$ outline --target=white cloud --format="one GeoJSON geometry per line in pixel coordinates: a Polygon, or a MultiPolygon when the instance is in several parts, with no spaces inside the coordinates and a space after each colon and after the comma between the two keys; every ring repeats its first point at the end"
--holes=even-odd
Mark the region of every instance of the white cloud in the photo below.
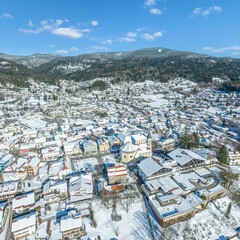
{"type": "Polygon", "coordinates": [[[148,29],[147,27],[143,27],[141,28],[137,28],[136,31],[139,32],[144,31],[148,29]]]}
{"type": "Polygon", "coordinates": [[[66,28],[57,28],[52,30],[52,33],[55,35],[57,35],[70,38],[76,39],[84,37],[83,36],[83,34],[80,30],[70,27],[66,28]]]}
{"type": "Polygon", "coordinates": [[[100,23],[98,21],[94,20],[92,22],[91,20],[91,24],[94,26],[96,26],[100,23]]]}
{"type": "Polygon", "coordinates": [[[112,44],[112,40],[110,39],[106,39],[108,40],[101,42],[104,44],[112,44]]]}
{"type": "Polygon", "coordinates": [[[131,38],[137,37],[137,34],[133,32],[129,32],[125,35],[128,37],[133,37],[131,38]]]}
{"type": "Polygon", "coordinates": [[[47,20],[43,20],[39,22],[41,23],[40,24],[43,26],[48,24],[48,21],[47,20]]]}
{"type": "Polygon", "coordinates": [[[1,17],[11,19],[15,18],[11,15],[12,14],[7,13],[2,13],[1,17]]]}
{"type": "Polygon", "coordinates": [[[69,50],[73,52],[77,52],[81,50],[80,49],[76,47],[73,46],[73,47],[69,49],[69,50]]]}
{"type": "Polygon", "coordinates": [[[67,50],[56,50],[55,53],[58,54],[68,54],[70,52],[67,50]]]}
{"type": "Polygon", "coordinates": [[[194,16],[195,15],[199,15],[203,10],[201,7],[197,7],[199,8],[195,8],[193,11],[194,16]]]}
{"type": "Polygon", "coordinates": [[[91,49],[104,51],[108,50],[108,48],[103,46],[90,46],[91,49]]]}
{"type": "Polygon", "coordinates": [[[120,37],[116,39],[116,41],[125,42],[136,42],[136,39],[127,37],[120,37]]]}
{"type": "Polygon", "coordinates": [[[39,28],[34,30],[30,29],[27,29],[19,28],[19,31],[24,33],[27,34],[38,34],[42,32],[43,30],[43,28],[39,28]]]}
{"type": "Polygon", "coordinates": [[[214,6],[213,9],[213,11],[218,12],[222,12],[222,7],[218,6],[214,6]]]}
{"type": "Polygon", "coordinates": [[[148,41],[152,41],[159,37],[162,37],[163,35],[163,33],[161,32],[156,32],[152,34],[149,33],[145,33],[141,35],[144,39],[148,41]]]}
{"type": "Polygon", "coordinates": [[[157,0],[146,0],[144,3],[145,6],[151,6],[156,5],[157,0]]]}
{"type": "Polygon", "coordinates": [[[151,8],[150,10],[150,14],[151,13],[155,15],[161,15],[162,13],[163,12],[159,9],[155,8],[151,8]]]}
{"type": "Polygon", "coordinates": [[[214,12],[218,12],[218,13],[222,12],[222,7],[220,6],[213,6],[209,7],[207,9],[203,9],[202,7],[195,8],[192,13],[193,14],[189,16],[191,17],[200,16],[206,16],[214,12]]]}
{"type": "Polygon", "coordinates": [[[29,19],[28,25],[29,27],[33,27],[34,25],[32,21],[30,20],[29,19]]]}
{"type": "Polygon", "coordinates": [[[163,35],[163,33],[161,32],[155,32],[153,35],[156,37],[162,37],[163,35]]]}
{"type": "Polygon", "coordinates": [[[50,48],[54,48],[55,46],[53,43],[51,46],[50,44],[50,48]]]}
{"type": "Polygon", "coordinates": [[[91,29],[85,28],[87,29],[81,29],[81,32],[89,32],[87,33],[91,32],[91,29]]]}
{"type": "MultiPolygon", "coordinates": [[[[26,34],[38,34],[44,31],[48,31],[55,35],[71,38],[75,39],[82,38],[83,36],[83,32],[90,32],[90,29],[78,29],[74,27],[60,27],[63,23],[67,23],[70,21],[66,19],[65,20],[59,19],[55,20],[44,20],[40,21],[40,24],[41,26],[35,29],[27,29],[21,28],[18,30],[26,34]]],[[[32,22],[29,22],[28,26],[32,25],[32,22]]]]}
{"type": "Polygon", "coordinates": [[[152,41],[155,39],[154,35],[148,34],[150,33],[144,33],[146,34],[142,34],[142,36],[145,40],[152,41]]]}
{"type": "Polygon", "coordinates": [[[214,53],[222,53],[224,52],[233,50],[234,51],[240,51],[240,46],[236,45],[235,46],[223,47],[220,48],[206,47],[203,48],[203,51],[214,53]]]}

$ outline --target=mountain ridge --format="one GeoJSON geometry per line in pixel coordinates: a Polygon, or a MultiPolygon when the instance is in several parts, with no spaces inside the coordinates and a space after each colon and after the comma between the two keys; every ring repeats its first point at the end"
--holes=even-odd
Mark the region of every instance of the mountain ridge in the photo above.
{"type": "MultiPolygon", "coordinates": [[[[124,81],[142,81],[149,79],[159,81],[167,81],[172,78],[181,77],[187,78],[197,82],[203,82],[207,83],[211,82],[213,77],[217,77],[225,79],[236,85],[240,85],[240,59],[228,57],[215,57],[208,55],[185,51],[180,51],[157,47],[154,48],[147,48],[129,51],[107,52],[103,52],[82,54],[75,56],[70,56],[62,57],[58,55],[44,54],[34,54],[30,56],[26,56],[28,62],[24,64],[22,59],[18,59],[18,56],[10,55],[11,61],[15,60],[15,64],[25,65],[29,64],[28,69],[33,70],[29,73],[31,77],[36,76],[41,81],[45,81],[49,78],[57,82],[60,78],[69,80],[82,81],[105,77],[112,78],[113,83],[124,81]],[[38,64],[43,59],[44,63],[38,64]]],[[[25,79],[29,77],[25,73],[25,79]]],[[[23,72],[27,73],[26,68],[23,72]]]]}

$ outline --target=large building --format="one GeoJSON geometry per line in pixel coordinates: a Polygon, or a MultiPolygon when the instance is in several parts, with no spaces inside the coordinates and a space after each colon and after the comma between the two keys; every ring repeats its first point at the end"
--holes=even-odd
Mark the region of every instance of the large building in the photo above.
{"type": "Polygon", "coordinates": [[[240,153],[237,151],[228,151],[228,156],[227,161],[229,165],[239,165],[240,163],[240,153]]]}
{"type": "Polygon", "coordinates": [[[36,230],[36,212],[33,212],[14,218],[12,222],[12,229],[11,229],[14,236],[15,240],[23,239],[27,239],[27,237],[32,235],[35,234],[36,230]]]}
{"type": "Polygon", "coordinates": [[[178,149],[174,150],[169,153],[168,152],[168,157],[176,161],[179,166],[181,172],[191,171],[192,170],[203,167],[205,164],[205,158],[198,154],[190,150],[184,149],[178,149]]]}
{"type": "Polygon", "coordinates": [[[107,170],[108,177],[109,183],[109,184],[122,183],[126,183],[127,172],[127,168],[123,165],[118,165],[120,166],[109,167],[107,170]]]}
{"type": "Polygon", "coordinates": [[[138,165],[139,170],[138,172],[143,181],[145,181],[157,178],[171,174],[173,171],[173,169],[171,167],[165,166],[158,161],[157,160],[156,158],[152,157],[148,157],[140,162],[138,165]]]}

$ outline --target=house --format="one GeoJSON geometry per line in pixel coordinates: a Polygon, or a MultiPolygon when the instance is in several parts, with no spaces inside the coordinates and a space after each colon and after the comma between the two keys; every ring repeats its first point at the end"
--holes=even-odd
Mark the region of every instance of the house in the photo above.
{"type": "Polygon", "coordinates": [[[182,149],[177,149],[168,153],[167,156],[176,161],[179,167],[180,171],[184,172],[185,171],[190,171],[199,168],[203,167],[205,164],[205,158],[204,158],[200,155],[190,150],[182,149]]]}
{"type": "Polygon", "coordinates": [[[36,212],[32,212],[15,218],[12,220],[12,225],[11,232],[12,232],[15,239],[17,240],[22,239],[26,239],[27,237],[32,235],[35,234],[36,230],[36,212]]]}
{"type": "Polygon", "coordinates": [[[159,146],[160,150],[164,151],[168,151],[172,150],[175,146],[176,142],[175,139],[171,138],[167,139],[161,140],[157,142],[157,146],[159,146]]]}
{"type": "Polygon", "coordinates": [[[47,146],[49,147],[45,147],[41,149],[41,153],[43,160],[48,161],[52,159],[57,158],[60,156],[61,152],[60,148],[58,147],[60,146],[47,146]]]}
{"type": "Polygon", "coordinates": [[[42,191],[44,203],[47,204],[60,201],[60,200],[64,200],[67,198],[68,194],[67,181],[57,181],[51,180],[49,181],[43,185],[43,189],[42,191]]]}
{"type": "Polygon", "coordinates": [[[21,172],[18,171],[26,164],[28,160],[24,158],[18,157],[20,158],[15,159],[3,172],[2,176],[5,182],[6,181],[12,181],[21,179],[21,172]]]}
{"type": "Polygon", "coordinates": [[[112,151],[118,151],[121,146],[122,146],[122,142],[116,137],[113,135],[110,137],[109,136],[108,142],[109,140],[109,145],[112,151]]]}
{"type": "Polygon", "coordinates": [[[4,169],[6,169],[14,160],[14,156],[11,154],[7,153],[3,153],[2,155],[1,153],[0,160],[0,173],[2,173],[4,169]]]}
{"type": "Polygon", "coordinates": [[[215,166],[218,161],[216,157],[215,158],[215,154],[207,149],[202,149],[198,150],[193,151],[198,154],[204,158],[205,160],[205,166],[210,167],[215,166]]]}
{"type": "Polygon", "coordinates": [[[92,154],[97,153],[97,143],[95,141],[91,140],[87,140],[83,142],[83,147],[85,155],[86,154],[92,154]]]}
{"type": "Polygon", "coordinates": [[[145,158],[153,156],[152,155],[152,150],[150,145],[146,144],[142,144],[138,145],[135,145],[136,149],[135,158],[136,160],[140,160],[145,158]]]}
{"type": "Polygon", "coordinates": [[[100,152],[105,152],[109,150],[109,144],[108,140],[104,138],[101,138],[97,140],[98,148],[100,152]]]}
{"type": "Polygon", "coordinates": [[[15,197],[12,201],[12,210],[19,214],[20,213],[30,210],[35,204],[35,193],[33,192],[28,192],[30,193],[25,193],[15,197]]]}
{"type": "Polygon", "coordinates": [[[143,144],[147,143],[147,137],[143,136],[145,135],[140,134],[136,134],[131,136],[132,143],[136,145],[143,144]]]}
{"type": "Polygon", "coordinates": [[[19,191],[22,187],[22,183],[19,181],[12,181],[10,182],[5,182],[1,184],[0,185],[0,200],[10,199],[14,197],[19,191]]]}
{"type": "Polygon", "coordinates": [[[28,154],[29,152],[34,150],[35,148],[35,143],[31,143],[33,144],[22,144],[20,148],[21,154],[28,154]]]}
{"type": "Polygon", "coordinates": [[[139,175],[142,179],[144,182],[157,178],[165,176],[170,175],[173,171],[171,167],[165,167],[158,162],[154,157],[148,157],[140,162],[138,165],[139,170],[138,171],[139,175]]]}
{"type": "Polygon", "coordinates": [[[76,202],[84,200],[91,200],[93,195],[93,189],[92,174],[90,173],[85,173],[87,174],[82,174],[78,176],[74,176],[70,178],[69,183],[69,189],[68,191],[70,196],[69,198],[69,202],[76,202]]]}
{"type": "Polygon", "coordinates": [[[81,149],[78,141],[74,141],[76,142],[67,142],[63,144],[63,146],[64,152],[66,156],[77,155],[78,155],[82,154],[82,150],[81,149]]]}
{"type": "Polygon", "coordinates": [[[66,175],[72,173],[72,167],[70,159],[67,157],[63,157],[56,161],[52,162],[48,165],[48,174],[49,178],[56,180],[59,179],[64,179],[66,175]]]}
{"type": "Polygon", "coordinates": [[[128,175],[127,170],[127,169],[124,165],[120,165],[118,166],[108,167],[107,172],[108,176],[109,184],[120,183],[126,183],[126,176],[128,175]]]}
{"type": "Polygon", "coordinates": [[[61,217],[60,222],[60,231],[62,234],[62,238],[65,239],[73,239],[82,238],[80,237],[86,234],[85,230],[85,226],[83,223],[81,213],[73,214],[70,213],[73,211],[70,211],[67,216],[65,216],[61,217]]]}
{"type": "Polygon", "coordinates": [[[228,151],[227,161],[229,165],[240,165],[240,153],[237,151],[228,151]]]}
{"type": "Polygon", "coordinates": [[[32,176],[37,175],[38,169],[39,169],[40,159],[37,157],[30,157],[26,163],[19,169],[19,179],[23,179],[27,177],[28,176],[32,176]]]}

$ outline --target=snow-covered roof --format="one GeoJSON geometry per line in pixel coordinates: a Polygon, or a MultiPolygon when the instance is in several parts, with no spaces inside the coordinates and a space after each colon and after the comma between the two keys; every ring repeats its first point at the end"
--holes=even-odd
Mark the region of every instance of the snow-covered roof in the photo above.
{"type": "Polygon", "coordinates": [[[107,169],[108,177],[118,176],[122,176],[127,175],[127,169],[124,165],[121,165],[119,166],[110,167],[107,169]]]}
{"type": "Polygon", "coordinates": [[[207,169],[205,168],[200,168],[202,169],[198,169],[194,171],[195,173],[201,177],[207,176],[208,175],[212,173],[207,169]]]}
{"type": "Polygon", "coordinates": [[[122,148],[120,148],[122,152],[131,153],[131,152],[135,152],[136,151],[136,147],[131,143],[127,143],[122,146],[120,147],[122,148]]]}
{"type": "Polygon", "coordinates": [[[167,154],[169,157],[175,160],[176,160],[179,165],[183,165],[187,163],[193,159],[197,159],[202,161],[206,160],[203,157],[196,153],[190,150],[182,149],[176,149],[167,154]]]}
{"type": "Polygon", "coordinates": [[[31,212],[31,213],[24,215],[21,216],[13,219],[12,224],[12,232],[16,232],[23,229],[30,227],[36,224],[36,212],[31,212]]]}
{"type": "Polygon", "coordinates": [[[14,198],[12,202],[12,208],[15,209],[16,209],[22,206],[26,206],[31,205],[35,203],[35,196],[34,192],[29,192],[31,193],[26,193],[21,195],[14,198]]]}
{"type": "Polygon", "coordinates": [[[68,231],[72,229],[81,228],[82,226],[82,221],[81,214],[76,214],[78,215],[72,216],[62,217],[60,221],[60,232],[63,232],[68,231]]]}
{"type": "Polygon", "coordinates": [[[144,174],[148,177],[152,175],[161,169],[162,169],[162,166],[160,165],[155,161],[154,161],[152,157],[149,157],[141,161],[138,165],[138,166],[144,174]]]}

